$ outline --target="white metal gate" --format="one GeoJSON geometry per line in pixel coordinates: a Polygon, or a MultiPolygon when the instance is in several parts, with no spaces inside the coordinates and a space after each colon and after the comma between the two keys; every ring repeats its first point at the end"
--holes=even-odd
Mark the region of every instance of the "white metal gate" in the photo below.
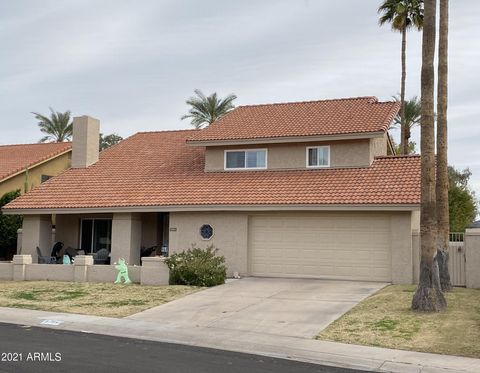
{"type": "Polygon", "coordinates": [[[449,260],[448,265],[452,286],[466,286],[465,265],[466,261],[464,239],[464,233],[450,233],[449,252],[449,260]]]}

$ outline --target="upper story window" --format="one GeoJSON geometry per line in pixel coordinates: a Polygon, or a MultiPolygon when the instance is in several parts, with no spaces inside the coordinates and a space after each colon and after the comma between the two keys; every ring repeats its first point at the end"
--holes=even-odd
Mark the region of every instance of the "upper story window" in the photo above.
{"type": "Polygon", "coordinates": [[[267,169],[267,149],[252,149],[250,150],[225,150],[225,161],[224,168],[230,170],[253,169],[267,169]]]}
{"type": "Polygon", "coordinates": [[[330,167],[330,146],[317,146],[315,147],[307,147],[306,151],[307,161],[307,167],[311,168],[320,167],[330,167]]]}

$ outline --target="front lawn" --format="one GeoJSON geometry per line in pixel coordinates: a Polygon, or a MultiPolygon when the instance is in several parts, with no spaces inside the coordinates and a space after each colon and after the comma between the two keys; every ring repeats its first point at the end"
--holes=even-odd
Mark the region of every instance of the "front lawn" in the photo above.
{"type": "Polygon", "coordinates": [[[455,288],[452,292],[446,294],[448,306],[447,311],[440,313],[419,313],[410,311],[410,306],[415,286],[407,286],[393,285],[385,288],[363,301],[342,317],[336,321],[318,335],[318,339],[347,343],[417,351],[480,358],[480,290],[474,289],[455,288]]]}
{"type": "Polygon", "coordinates": [[[0,307],[10,307],[59,312],[75,313],[100,316],[117,317],[124,317],[173,300],[199,290],[201,288],[188,286],[150,286],[110,284],[59,282],[46,281],[0,282],[0,307]]]}

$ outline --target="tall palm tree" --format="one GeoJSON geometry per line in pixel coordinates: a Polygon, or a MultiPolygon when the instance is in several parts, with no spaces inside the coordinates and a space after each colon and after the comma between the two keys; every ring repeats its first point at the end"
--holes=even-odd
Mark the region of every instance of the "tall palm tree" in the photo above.
{"type": "Polygon", "coordinates": [[[422,51],[421,88],[421,214],[420,223],[421,245],[420,277],[418,286],[412,300],[412,309],[424,311],[438,311],[446,307],[445,298],[440,288],[440,281],[438,275],[438,265],[435,259],[436,249],[436,210],[435,187],[435,162],[434,145],[435,141],[434,128],[434,64],[436,25],[436,0],[425,0],[425,15],[423,31],[422,51]]]}
{"type": "Polygon", "coordinates": [[[182,121],[184,119],[191,118],[191,124],[197,129],[207,126],[211,124],[222,117],[235,108],[233,101],[238,97],[232,93],[223,99],[219,98],[215,92],[209,96],[204,95],[201,90],[197,89],[194,91],[196,96],[191,97],[185,102],[191,106],[188,114],[181,117],[182,121]]]}
{"type": "Polygon", "coordinates": [[[401,66],[402,70],[401,79],[401,89],[400,98],[401,106],[400,110],[401,134],[401,146],[403,155],[408,153],[408,141],[406,127],[404,122],[405,114],[405,95],[406,73],[406,40],[407,30],[414,27],[420,30],[423,26],[423,19],[424,15],[423,4],[424,0],[384,0],[378,9],[378,13],[381,14],[378,24],[383,25],[386,23],[390,23],[393,30],[401,33],[402,37],[401,50],[401,66]]]}
{"type": "Polygon", "coordinates": [[[40,131],[47,135],[40,139],[40,142],[62,142],[70,140],[72,136],[72,130],[73,132],[71,117],[71,112],[67,111],[63,113],[59,112],[56,112],[50,107],[51,112],[50,117],[34,112],[32,112],[37,120],[40,131]]]}
{"type": "Polygon", "coordinates": [[[440,283],[443,291],[447,291],[452,289],[448,268],[449,221],[449,213],[448,190],[449,186],[448,173],[447,144],[447,132],[448,74],[448,0],[440,0],[439,43],[438,68],[437,110],[437,150],[436,173],[437,225],[438,230],[437,241],[437,247],[440,251],[437,255],[441,256],[439,263],[440,283]]]}
{"type": "MultiPolygon", "coordinates": [[[[420,124],[421,114],[421,103],[417,96],[413,96],[410,100],[406,100],[404,106],[405,137],[405,142],[406,140],[409,145],[411,136],[411,132],[414,127],[420,124]]],[[[398,113],[393,122],[392,126],[397,128],[401,128],[402,119],[400,113],[398,113]]],[[[406,154],[411,152],[410,145],[406,154]]],[[[400,97],[393,97],[398,101],[400,101],[400,97]]],[[[400,153],[404,153],[402,148],[400,153]]]]}

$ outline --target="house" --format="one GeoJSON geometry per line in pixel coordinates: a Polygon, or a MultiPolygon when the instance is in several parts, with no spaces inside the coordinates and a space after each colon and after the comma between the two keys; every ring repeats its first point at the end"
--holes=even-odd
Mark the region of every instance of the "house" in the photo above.
{"type": "Polygon", "coordinates": [[[400,108],[397,102],[379,102],[374,96],[317,101],[241,106],[205,129],[138,133],[98,155],[98,121],[89,117],[75,118],[73,160],[71,169],[14,201],[3,209],[4,214],[24,214],[23,253],[35,255],[35,246],[50,247],[49,234],[52,214],[56,216],[56,238],[67,245],[90,252],[106,249],[111,251],[112,262],[124,257],[130,264],[140,264],[140,247],[166,245],[171,253],[187,249],[193,244],[203,247],[213,244],[226,259],[229,276],[235,272],[248,276],[307,277],[410,283],[414,281],[414,257],[418,256],[418,242],[420,191],[420,158],[416,156],[387,156],[390,145],[387,129],[400,108]]]}
{"type": "Polygon", "coordinates": [[[57,175],[70,167],[72,147],[71,143],[67,142],[59,143],[43,143],[31,144],[9,145],[0,145],[0,197],[9,192],[19,190],[24,193],[25,189],[30,190],[34,188],[52,177],[57,175]]]}

